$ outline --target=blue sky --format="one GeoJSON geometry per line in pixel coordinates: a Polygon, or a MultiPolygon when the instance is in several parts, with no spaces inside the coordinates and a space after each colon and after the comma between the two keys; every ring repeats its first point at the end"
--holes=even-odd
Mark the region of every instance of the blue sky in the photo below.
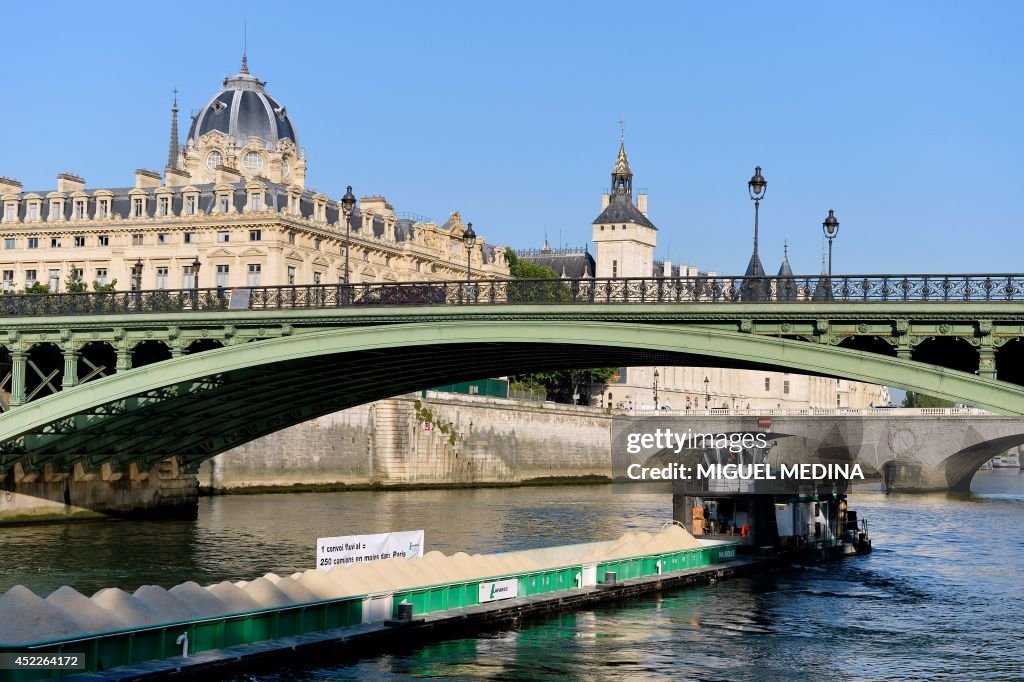
{"type": "Polygon", "coordinates": [[[617,151],[620,117],[624,117],[635,187],[649,190],[651,219],[660,227],[658,255],[724,273],[742,273],[750,254],[753,210],[744,186],[758,163],[770,184],[761,211],[761,256],[769,272],[777,269],[786,235],[797,274],[820,270],[822,220],[831,207],[842,222],[834,253],[837,272],[1019,272],[1022,247],[1022,88],[1024,2],[719,3],[569,2],[447,3],[174,3],[85,3],[61,5],[58,20],[42,19],[38,7],[24,2],[4,9],[5,85],[0,173],[23,180],[27,189],[53,188],[58,171],[78,172],[91,187],[129,185],[136,167],[162,168],[166,159],[171,89],[178,87],[185,134],[190,113],[215,93],[222,79],[238,70],[246,17],[250,68],[291,112],[309,159],[308,185],[337,199],[351,183],[357,194],[385,194],[396,208],[442,220],[456,208],[492,243],[537,247],[545,237],[571,245],[586,244],[617,151]]]}

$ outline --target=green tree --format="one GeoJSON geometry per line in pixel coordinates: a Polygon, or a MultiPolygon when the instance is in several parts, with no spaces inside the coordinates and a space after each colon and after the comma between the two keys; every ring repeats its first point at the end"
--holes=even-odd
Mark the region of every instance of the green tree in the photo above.
{"type": "MultiPolygon", "coordinates": [[[[578,404],[590,405],[595,394],[603,393],[609,379],[616,374],[619,368],[595,368],[589,369],[561,370],[511,376],[511,381],[523,388],[539,388],[545,391],[548,399],[556,402],[572,404],[574,395],[579,395],[578,404]]],[[[530,291],[531,294],[550,298],[563,296],[568,299],[569,293],[565,285],[554,270],[548,267],[522,260],[510,249],[506,249],[506,258],[513,279],[548,279],[553,280],[550,291],[530,291]]]]}
{"type": "Polygon", "coordinates": [[[88,288],[87,284],[82,279],[78,269],[72,268],[71,272],[66,281],[66,291],[73,293],[78,293],[87,292],[88,288]]]}
{"type": "Polygon", "coordinates": [[[911,391],[907,391],[901,407],[932,408],[945,408],[952,407],[954,402],[932,396],[911,391]]]}
{"type": "Polygon", "coordinates": [[[116,291],[117,278],[115,278],[106,284],[102,284],[96,280],[93,281],[92,286],[94,291],[103,293],[104,292],[112,292],[116,291]]]}
{"type": "Polygon", "coordinates": [[[46,294],[50,293],[50,288],[48,284],[44,284],[37,281],[32,286],[28,287],[24,290],[24,293],[29,294],[46,294]]]}
{"type": "Polygon", "coordinates": [[[513,279],[558,279],[557,273],[551,268],[519,259],[511,249],[506,249],[505,252],[507,261],[509,265],[510,274],[513,279]]]}
{"type": "Polygon", "coordinates": [[[512,383],[533,387],[544,388],[548,399],[558,403],[591,405],[594,395],[603,393],[609,380],[617,373],[618,368],[594,368],[584,369],[561,370],[511,376],[512,383]],[[580,395],[579,400],[573,401],[574,395],[580,395]]]}

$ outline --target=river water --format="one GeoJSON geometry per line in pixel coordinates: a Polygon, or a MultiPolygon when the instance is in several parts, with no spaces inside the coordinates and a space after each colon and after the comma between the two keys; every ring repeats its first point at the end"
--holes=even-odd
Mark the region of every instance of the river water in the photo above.
{"type": "MultiPolygon", "coordinates": [[[[563,615],[510,628],[317,668],[297,667],[243,679],[275,681],[398,679],[406,677],[521,680],[676,679],[731,680],[1024,679],[1024,475],[1015,469],[978,472],[970,495],[886,495],[869,490],[852,494],[850,505],[869,520],[875,551],[869,556],[659,595],[563,615]]],[[[365,492],[203,498],[198,521],[139,522],[109,521],[7,528],[0,538],[0,592],[19,582],[44,595],[66,583],[87,594],[110,585],[132,590],[139,585],[250,579],[269,571],[285,574],[314,567],[316,536],[424,528],[427,550],[486,552],[613,538],[628,530],[656,531],[671,514],[671,497],[658,494],[610,494],[609,485],[437,491],[365,492]]]]}

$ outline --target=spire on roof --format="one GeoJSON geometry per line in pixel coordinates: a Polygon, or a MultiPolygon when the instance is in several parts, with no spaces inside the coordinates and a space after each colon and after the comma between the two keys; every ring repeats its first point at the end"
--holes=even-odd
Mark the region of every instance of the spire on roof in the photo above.
{"type": "Polygon", "coordinates": [[[612,173],[612,195],[621,195],[632,196],[632,173],[628,163],[628,159],[624,143],[624,120],[620,119],[620,147],[612,173]]]}
{"type": "Polygon", "coordinates": [[[173,169],[177,169],[178,165],[179,148],[178,127],[177,88],[173,90],[174,96],[172,110],[172,116],[169,147],[169,153],[167,167],[173,169]]]}
{"type": "Polygon", "coordinates": [[[240,70],[240,73],[245,74],[249,74],[249,71],[247,63],[247,21],[243,21],[243,53],[242,62],[240,70]]]}
{"type": "Polygon", "coordinates": [[[788,259],[788,238],[784,243],[784,258],[778,272],[778,279],[776,283],[776,296],[778,300],[796,300],[797,296],[797,287],[792,269],[788,259]]]}
{"type": "Polygon", "coordinates": [[[812,301],[826,301],[833,300],[833,295],[831,289],[831,283],[828,276],[824,248],[822,251],[822,270],[812,295],[812,301]]]}
{"type": "Polygon", "coordinates": [[[784,243],[784,258],[778,272],[778,277],[793,277],[793,272],[789,261],[788,260],[788,239],[784,243]]]}

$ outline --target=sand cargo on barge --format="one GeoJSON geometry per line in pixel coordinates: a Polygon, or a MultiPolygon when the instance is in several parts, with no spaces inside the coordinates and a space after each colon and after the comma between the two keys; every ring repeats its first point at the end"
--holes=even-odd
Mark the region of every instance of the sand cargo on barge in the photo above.
{"type": "Polygon", "coordinates": [[[307,571],[284,577],[269,574],[253,581],[225,582],[204,588],[189,582],[167,590],[145,585],[132,594],[108,588],[89,598],[66,586],[43,599],[20,585],[0,596],[0,654],[82,656],[79,670],[33,669],[0,670],[0,680],[80,679],[167,679],[212,666],[219,670],[245,665],[246,657],[280,657],[279,663],[302,663],[294,657],[301,646],[332,646],[362,638],[388,641],[389,634],[405,639],[424,624],[437,631],[572,608],[599,601],[730,575],[753,565],[736,557],[737,541],[694,538],[679,526],[670,526],[657,534],[628,533],[617,540],[489,555],[428,553],[419,559],[391,559],[360,566],[307,571]],[[134,623],[127,627],[90,632],[96,625],[113,622],[134,623]]]}

